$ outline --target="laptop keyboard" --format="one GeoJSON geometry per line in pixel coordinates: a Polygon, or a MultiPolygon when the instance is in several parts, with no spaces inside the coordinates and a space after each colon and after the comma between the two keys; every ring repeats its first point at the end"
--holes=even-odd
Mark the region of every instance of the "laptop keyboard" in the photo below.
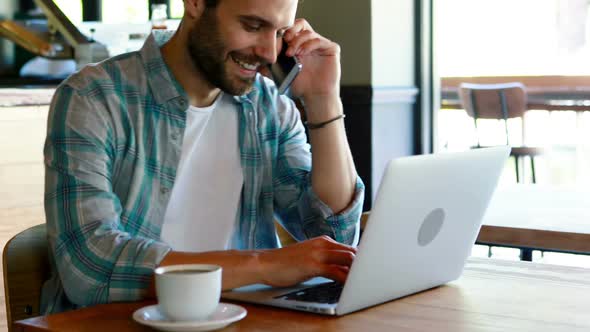
{"type": "Polygon", "coordinates": [[[328,283],[321,284],[292,292],[275,297],[276,298],[280,298],[285,300],[289,300],[305,302],[309,302],[331,304],[337,303],[343,288],[343,285],[335,282],[330,282],[328,283]]]}

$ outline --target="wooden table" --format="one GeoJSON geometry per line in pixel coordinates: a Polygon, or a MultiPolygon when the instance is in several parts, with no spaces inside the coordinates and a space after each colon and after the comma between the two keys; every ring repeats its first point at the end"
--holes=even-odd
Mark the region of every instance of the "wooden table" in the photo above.
{"type": "MultiPolygon", "coordinates": [[[[549,251],[590,254],[590,189],[571,187],[555,187],[536,185],[517,184],[498,188],[492,199],[484,217],[483,224],[477,239],[476,243],[494,246],[502,246],[520,248],[522,252],[521,256],[522,260],[531,261],[532,251],[536,249],[549,251]]],[[[365,212],[361,220],[361,230],[366,226],[370,212],[365,212]]]]}
{"type": "MultiPolygon", "coordinates": [[[[223,331],[343,331],[367,332],[376,331],[531,331],[537,332],[560,331],[590,331],[590,319],[587,312],[590,307],[590,270],[586,269],[487,259],[470,259],[461,278],[444,286],[341,317],[331,317],[255,305],[244,305],[249,312],[246,318],[228,327],[223,331]]],[[[134,322],[131,317],[133,311],[150,303],[124,303],[98,306],[64,313],[24,320],[15,323],[15,331],[67,331],[102,332],[151,331],[150,329],[134,322]]]]}
{"type": "Polygon", "coordinates": [[[477,240],[478,243],[523,248],[523,258],[529,261],[531,249],[590,254],[590,190],[582,188],[568,187],[556,187],[537,185],[520,185],[511,186],[498,188],[491,201],[483,221],[483,225],[477,240]]]}

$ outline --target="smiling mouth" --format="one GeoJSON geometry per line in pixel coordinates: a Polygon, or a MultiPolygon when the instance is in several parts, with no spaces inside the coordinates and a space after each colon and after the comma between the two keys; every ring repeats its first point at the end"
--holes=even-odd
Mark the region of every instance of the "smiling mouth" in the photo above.
{"type": "Polygon", "coordinates": [[[245,62],[238,59],[232,55],[231,57],[233,61],[237,64],[242,68],[249,71],[257,71],[261,64],[260,62],[252,63],[245,62]]]}

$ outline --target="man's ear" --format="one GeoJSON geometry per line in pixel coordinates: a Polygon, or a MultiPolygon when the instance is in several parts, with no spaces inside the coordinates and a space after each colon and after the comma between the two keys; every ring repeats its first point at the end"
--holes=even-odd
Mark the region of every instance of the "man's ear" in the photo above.
{"type": "Polygon", "coordinates": [[[188,15],[190,18],[195,19],[199,18],[203,12],[205,7],[205,0],[184,0],[185,11],[185,15],[188,15]]]}

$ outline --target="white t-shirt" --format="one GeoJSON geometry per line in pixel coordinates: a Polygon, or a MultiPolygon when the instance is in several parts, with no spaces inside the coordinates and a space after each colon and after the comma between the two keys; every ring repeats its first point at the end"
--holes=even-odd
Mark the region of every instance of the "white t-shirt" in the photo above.
{"type": "Polygon", "coordinates": [[[243,174],[241,166],[238,139],[238,116],[236,108],[231,97],[222,93],[211,106],[204,108],[190,106],[187,112],[187,120],[179,165],[175,182],[165,214],[162,228],[161,239],[177,251],[201,252],[227,249],[234,230],[234,226],[238,217],[239,205],[243,183],[243,174]]]}

